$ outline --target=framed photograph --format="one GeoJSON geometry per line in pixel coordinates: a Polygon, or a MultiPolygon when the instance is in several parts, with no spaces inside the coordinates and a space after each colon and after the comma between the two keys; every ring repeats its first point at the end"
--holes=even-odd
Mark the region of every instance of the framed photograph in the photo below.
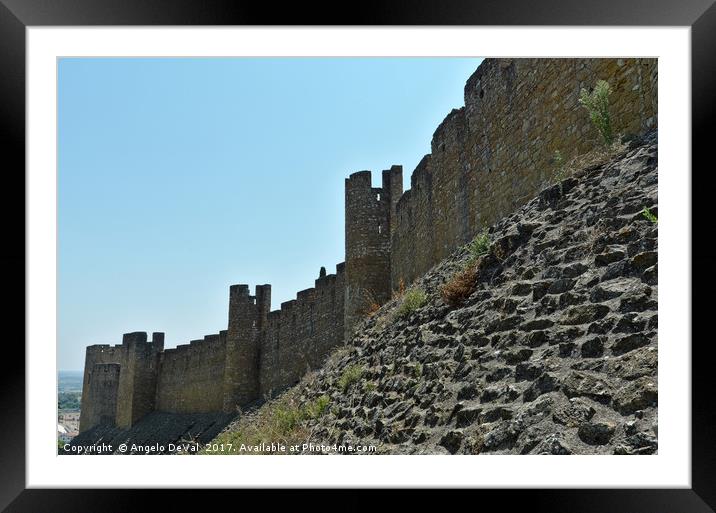
{"type": "Polygon", "coordinates": [[[716,8],[708,2],[579,5],[561,0],[539,8],[516,1],[495,6],[422,2],[419,8],[376,5],[355,21],[308,9],[274,14],[255,6],[84,2],[1,2],[3,144],[13,163],[8,184],[5,219],[14,220],[24,201],[25,223],[6,222],[15,242],[5,256],[17,289],[5,311],[24,334],[3,375],[3,478],[0,505],[8,511],[127,511],[146,487],[187,506],[185,489],[314,488],[465,488],[493,498],[508,494],[545,511],[712,511],[716,508],[713,386],[707,347],[695,328],[706,321],[712,279],[701,233],[709,233],[707,187],[692,187],[692,168],[705,165],[706,133],[714,107],[716,8]]]}

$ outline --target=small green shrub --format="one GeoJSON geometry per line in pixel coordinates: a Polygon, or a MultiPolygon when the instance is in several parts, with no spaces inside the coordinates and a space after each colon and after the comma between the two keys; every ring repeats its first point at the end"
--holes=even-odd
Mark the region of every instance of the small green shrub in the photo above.
{"type": "Polygon", "coordinates": [[[304,413],[304,417],[312,419],[315,419],[321,416],[326,410],[330,402],[330,398],[326,395],[322,395],[313,402],[308,404],[305,408],[304,413]]]}
{"type": "Polygon", "coordinates": [[[416,378],[421,376],[422,375],[422,371],[423,369],[421,364],[419,363],[417,363],[414,368],[413,371],[414,371],[414,375],[416,378]]]}
{"type": "Polygon", "coordinates": [[[489,252],[490,240],[487,230],[483,230],[470,242],[468,246],[470,253],[472,262],[473,261],[489,252]]]}
{"type": "Polygon", "coordinates": [[[414,311],[426,304],[427,300],[427,294],[422,289],[416,288],[411,288],[406,291],[402,299],[401,303],[395,311],[395,315],[400,318],[405,317],[414,311]]]}
{"type": "Polygon", "coordinates": [[[292,432],[294,430],[301,420],[301,410],[297,408],[278,406],[275,411],[275,421],[277,430],[282,436],[292,432]]]}
{"type": "Polygon", "coordinates": [[[656,216],[646,207],[645,206],[641,212],[644,217],[649,221],[654,224],[657,224],[658,222],[657,216],[656,216]]]}
{"type": "Polygon", "coordinates": [[[598,80],[591,94],[585,88],[580,91],[579,103],[587,109],[591,120],[600,133],[606,145],[609,146],[614,142],[614,137],[609,110],[609,97],[612,91],[609,83],[603,80],[598,80]]]}
{"type": "Polygon", "coordinates": [[[563,157],[560,151],[561,150],[556,149],[553,155],[553,161],[555,165],[556,169],[562,166],[564,161],[563,157]]]}
{"type": "Polygon", "coordinates": [[[338,384],[342,391],[345,392],[350,388],[350,386],[359,381],[362,376],[363,372],[362,366],[358,365],[349,365],[344,371],[338,380],[338,384]]]}
{"type": "Polygon", "coordinates": [[[367,381],[364,386],[365,391],[370,392],[375,391],[377,387],[376,383],[371,381],[367,381]]]}

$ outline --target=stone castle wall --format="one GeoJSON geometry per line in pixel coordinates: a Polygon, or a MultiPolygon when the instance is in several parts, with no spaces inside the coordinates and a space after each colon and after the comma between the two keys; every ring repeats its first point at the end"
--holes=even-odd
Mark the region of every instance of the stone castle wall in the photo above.
{"type": "Polygon", "coordinates": [[[486,59],[469,79],[464,90],[465,106],[450,113],[435,131],[431,145],[431,153],[425,156],[411,176],[411,188],[397,201],[397,221],[392,230],[391,285],[394,290],[402,278],[408,284],[470,239],[477,233],[518,208],[535,195],[555,168],[554,155],[557,149],[565,159],[587,152],[599,144],[599,134],[591,123],[586,111],[578,102],[580,88],[591,88],[600,78],[611,84],[610,109],[614,130],[625,135],[635,135],[657,125],[657,59],[486,59]]]}
{"type": "Polygon", "coordinates": [[[175,348],[166,350],[162,353],[158,375],[156,407],[157,411],[180,413],[202,413],[223,411],[223,382],[226,354],[226,330],[218,334],[208,335],[202,340],[193,340],[190,344],[180,345],[175,348]]]}
{"type": "Polygon", "coordinates": [[[336,265],[336,274],[327,275],[322,267],[314,288],[299,292],[296,299],[282,304],[280,310],[270,311],[271,285],[256,285],[255,295],[250,295],[248,285],[231,285],[230,290],[227,330],[163,351],[164,333],[154,333],[150,342],[145,331],[124,334],[122,344],[88,346],[86,353],[80,427],[81,433],[103,423],[127,430],[150,412],[197,414],[222,412],[232,414],[241,407],[260,399],[269,398],[297,382],[308,370],[318,368],[330,350],[344,341],[344,263],[336,265]]]}
{"type": "Polygon", "coordinates": [[[110,422],[114,424],[116,420],[116,415],[119,381],[119,370],[123,364],[126,364],[126,349],[119,345],[114,346],[106,345],[90,345],[86,350],[80,413],[80,429],[93,426],[102,422],[110,422]],[[103,391],[105,379],[101,375],[103,365],[113,365],[117,365],[117,382],[112,391],[103,391]],[[111,403],[114,411],[107,413],[107,403],[111,403]]]}
{"type": "Polygon", "coordinates": [[[313,288],[299,292],[296,299],[281,304],[281,309],[268,314],[266,327],[262,334],[259,367],[260,397],[269,397],[295,383],[307,372],[318,368],[331,349],[344,343],[344,331],[343,327],[344,307],[345,274],[343,264],[338,264],[336,274],[326,275],[323,267],[313,288]]]}
{"type": "Polygon", "coordinates": [[[120,368],[120,364],[116,363],[95,363],[92,367],[92,385],[83,396],[83,401],[87,404],[87,408],[82,408],[81,413],[85,423],[89,425],[102,424],[115,424],[119,382],[120,368]]]}
{"type": "Polygon", "coordinates": [[[279,310],[271,311],[271,285],[257,285],[252,296],[247,285],[230,286],[227,330],[163,352],[163,334],[155,333],[149,343],[145,332],[125,334],[122,345],[87,347],[80,431],[103,422],[126,428],[151,411],[178,413],[235,412],[237,408],[273,395],[297,382],[307,371],[319,367],[330,349],[347,341],[369,306],[386,302],[401,283],[409,284],[479,232],[527,202],[555,171],[554,153],[558,149],[565,160],[593,149],[600,139],[578,99],[580,89],[592,87],[598,79],[608,80],[614,90],[609,102],[615,131],[627,135],[641,133],[657,124],[657,59],[486,59],[467,81],[464,94],[465,107],[451,111],[432,136],[431,153],[423,158],[411,175],[411,189],[403,192],[401,165],[383,171],[381,187],[372,187],[370,170],[353,173],[345,180],[345,263],[338,264],[335,275],[327,275],[322,267],[314,288],[301,291],[294,300],[283,303],[279,310]]]}
{"type": "Polygon", "coordinates": [[[122,345],[94,345],[87,348],[86,352],[80,420],[80,429],[111,420],[119,427],[127,428],[148,413],[155,410],[156,388],[160,356],[163,349],[164,333],[154,333],[151,341],[147,341],[147,332],[134,332],[123,335],[122,345]],[[108,365],[117,365],[118,374],[110,379],[108,365]],[[114,415],[108,414],[108,403],[115,403],[114,415]]]}

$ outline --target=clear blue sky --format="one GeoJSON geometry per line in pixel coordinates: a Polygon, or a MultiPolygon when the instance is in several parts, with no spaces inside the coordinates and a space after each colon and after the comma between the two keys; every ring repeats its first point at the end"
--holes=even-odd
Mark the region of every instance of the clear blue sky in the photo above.
{"type": "Polygon", "coordinates": [[[58,121],[59,369],[82,370],[85,346],[98,343],[120,343],[122,333],[132,331],[165,331],[167,348],[226,329],[229,284],[272,284],[272,309],[314,283],[321,265],[331,274],[344,258],[344,178],[354,171],[370,169],[378,186],[380,170],[402,163],[407,190],[412,169],[430,149],[431,134],[451,109],[463,106],[463,85],[482,59],[427,58],[127,59],[66,58],[59,61],[58,121]]]}

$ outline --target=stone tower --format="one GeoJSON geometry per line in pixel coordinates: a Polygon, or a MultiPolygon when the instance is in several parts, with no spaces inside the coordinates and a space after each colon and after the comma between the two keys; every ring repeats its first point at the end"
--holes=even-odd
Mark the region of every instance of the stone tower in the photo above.
{"type": "Polygon", "coordinates": [[[395,225],[396,205],[402,194],[402,166],[393,166],[389,170],[382,171],[382,188],[372,188],[371,171],[362,171],[351,174],[345,183],[345,251],[346,261],[345,320],[344,326],[346,341],[350,335],[355,325],[365,313],[367,307],[372,303],[383,304],[391,297],[391,231],[395,225]]]}
{"type": "Polygon", "coordinates": [[[247,404],[259,398],[259,357],[260,335],[270,309],[271,285],[256,285],[256,296],[250,296],[248,284],[230,286],[229,314],[226,344],[226,355],[223,384],[223,411],[230,413],[235,412],[237,406],[247,404]]]}
{"type": "Polygon", "coordinates": [[[156,332],[152,334],[152,340],[148,341],[146,332],[132,332],[123,335],[122,344],[114,346],[104,345],[88,346],[86,352],[83,389],[80,420],[80,433],[98,424],[107,423],[122,428],[128,428],[145,415],[155,409],[156,389],[159,364],[159,359],[164,347],[164,333],[156,332]]]}

